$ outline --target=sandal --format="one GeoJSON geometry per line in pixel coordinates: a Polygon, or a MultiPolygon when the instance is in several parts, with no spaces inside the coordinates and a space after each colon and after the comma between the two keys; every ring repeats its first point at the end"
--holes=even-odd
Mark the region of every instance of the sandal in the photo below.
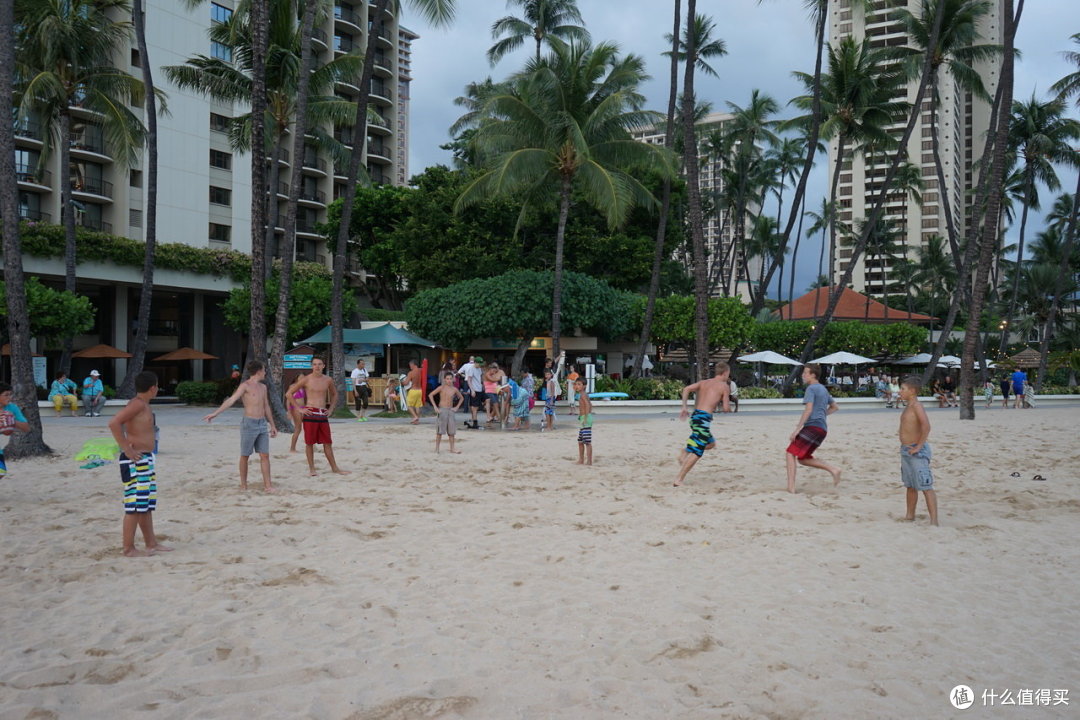
{"type": "Polygon", "coordinates": [[[1036,475],[1031,479],[1034,481],[1044,481],[1047,479],[1040,475],[1036,475]]]}
{"type": "Polygon", "coordinates": [[[1020,473],[1018,472],[1013,472],[1012,474],[1011,472],[1011,477],[1015,478],[1019,478],[1020,477],[1020,473]]]}

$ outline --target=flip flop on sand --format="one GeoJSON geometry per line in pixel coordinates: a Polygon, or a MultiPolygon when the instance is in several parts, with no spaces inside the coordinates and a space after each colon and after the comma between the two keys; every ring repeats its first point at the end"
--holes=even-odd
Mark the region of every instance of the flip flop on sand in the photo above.
{"type": "Polygon", "coordinates": [[[1047,479],[1040,475],[1036,475],[1031,479],[1034,481],[1044,481],[1047,479]]]}
{"type": "Polygon", "coordinates": [[[1013,472],[1012,474],[1011,472],[1011,477],[1015,478],[1019,478],[1021,476],[1019,472],[1013,472]]]}

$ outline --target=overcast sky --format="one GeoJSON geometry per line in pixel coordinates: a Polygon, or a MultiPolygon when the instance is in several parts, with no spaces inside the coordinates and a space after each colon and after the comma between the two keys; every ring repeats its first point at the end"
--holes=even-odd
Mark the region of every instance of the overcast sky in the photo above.
{"type": "MultiPolygon", "coordinates": [[[[402,23],[422,36],[413,44],[410,157],[410,172],[416,174],[432,164],[450,164],[450,154],[438,147],[449,140],[447,129],[459,116],[462,110],[452,103],[468,83],[490,76],[498,79],[518,69],[533,51],[527,46],[491,69],[485,55],[491,43],[490,26],[498,18],[519,12],[517,8],[507,9],[502,0],[457,0],[457,17],[449,28],[434,28],[407,11],[402,23]]],[[[727,110],[727,102],[745,105],[755,87],[784,103],[801,90],[791,75],[792,70],[813,71],[813,30],[801,0],[701,0],[697,12],[714,17],[718,35],[727,45],[728,54],[711,62],[721,77],[697,76],[698,97],[712,103],[716,111],[727,110]]],[[[672,3],[653,0],[579,0],[578,4],[593,39],[617,42],[624,51],[642,55],[653,78],[643,88],[651,109],[666,109],[668,63],[661,54],[668,46],[662,35],[670,31],[672,3]]],[[[1027,99],[1033,91],[1042,96],[1054,81],[1077,69],[1066,62],[1060,52],[1075,49],[1069,35],[1080,31],[1079,0],[1029,0],[1025,5],[1016,43],[1024,55],[1016,70],[1015,98],[1027,99]]],[[[808,207],[818,205],[827,188],[825,162],[819,163],[808,196],[808,207]]],[[[816,264],[799,262],[796,288],[806,288],[816,275],[816,264]]],[[[1061,178],[1071,193],[1076,178],[1074,174],[1061,178]]]]}

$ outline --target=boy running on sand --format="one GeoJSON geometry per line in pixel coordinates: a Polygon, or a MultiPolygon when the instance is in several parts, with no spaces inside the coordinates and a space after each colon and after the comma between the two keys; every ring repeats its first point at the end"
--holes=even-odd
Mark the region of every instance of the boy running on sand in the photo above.
{"type": "Polygon", "coordinates": [[[711,433],[710,428],[714,410],[720,405],[725,413],[729,412],[729,378],[730,368],[726,362],[717,362],[715,368],[715,374],[713,378],[686,386],[682,392],[682,407],[679,418],[684,421],[688,416],[687,404],[690,393],[695,393],[695,408],[690,420],[691,433],[686,446],[679,454],[680,470],[673,486],[680,486],[690,470],[702,456],[705,450],[715,448],[715,439],[711,433]]]}
{"type": "Polygon", "coordinates": [[[573,385],[574,393],[578,396],[579,418],[579,426],[578,441],[579,459],[577,464],[592,465],[592,431],[593,421],[591,400],[585,392],[585,382],[579,378],[574,381],[573,385]]]}
{"type": "Polygon", "coordinates": [[[322,358],[317,356],[312,358],[312,372],[297,379],[285,394],[292,395],[302,388],[305,392],[305,405],[303,415],[303,425],[306,456],[311,477],[317,476],[314,463],[314,445],[321,444],[333,473],[345,475],[349,473],[337,467],[332,447],[332,439],[329,423],[329,409],[336,407],[338,393],[334,382],[324,374],[325,362],[322,358]]]}
{"type": "Polygon", "coordinates": [[[925,409],[917,398],[921,385],[921,378],[909,375],[902,384],[900,393],[908,405],[901,416],[899,429],[901,468],[902,481],[906,489],[907,510],[905,520],[914,522],[919,490],[923,492],[931,524],[937,526],[938,522],[936,494],[933,488],[933,476],[930,468],[931,448],[927,441],[931,428],[925,409]]]}
{"type": "Polygon", "coordinates": [[[205,416],[204,420],[208,423],[241,398],[243,402],[244,414],[241,424],[241,446],[239,462],[240,490],[247,490],[248,463],[250,455],[254,452],[259,454],[264,490],[269,493],[276,492],[271,483],[269,447],[269,439],[277,436],[277,431],[268,400],[268,393],[264,380],[266,373],[265,368],[261,362],[252,360],[246,366],[248,379],[240,384],[235,392],[214,412],[205,416]]]}
{"type": "Polygon", "coordinates": [[[804,409],[796,429],[790,436],[790,444],[786,451],[787,471],[787,488],[789,493],[795,493],[796,463],[825,470],[833,476],[834,486],[839,484],[841,477],[841,469],[813,457],[813,453],[820,445],[827,435],[826,416],[838,410],[835,402],[826,389],[819,381],[821,370],[820,365],[809,364],[804,367],[802,378],[806,386],[804,398],[804,409]]]}
{"type": "Polygon", "coordinates": [[[158,394],[158,378],[153,372],[145,371],[137,375],[134,383],[137,395],[107,424],[121,451],[118,461],[124,489],[123,496],[125,513],[122,531],[123,554],[129,557],[144,556],[173,549],[159,543],[154,532],[152,514],[156,508],[157,493],[155,472],[154,441],[154,420],[148,403],[158,394]],[[136,527],[142,531],[146,551],[136,549],[134,545],[136,527]]]}
{"type": "Polygon", "coordinates": [[[454,385],[454,376],[452,372],[445,372],[442,378],[442,384],[428,395],[428,399],[437,415],[435,452],[439,452],[442,435],[446,433],[449,437],[450,452],[454,454],[460,454],[460,451],[455,450],[455,439],[456,433],[455,414],[464,401],[464,397],[454,385]],[[435,403],[438,396],[438,404],[435,403]]]}

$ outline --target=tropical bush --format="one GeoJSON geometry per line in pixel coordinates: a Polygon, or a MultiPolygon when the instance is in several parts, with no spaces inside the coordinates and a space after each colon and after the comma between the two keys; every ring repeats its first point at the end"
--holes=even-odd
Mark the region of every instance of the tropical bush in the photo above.
{"type": "Polygon", "coordinates": [[[218,384],[214,382],[207,382],[185,381],[179,383],[176,388],[176,392],[178,399],[182,402],[190,404],[211,404],[215,403],[218,393],[218,384]]]}
{"type": "Polygon", "coordinates": [[[633,379],[625,378],[616,380],[606,376],[601,376],[596,379],[595,392],[624,392],[634,400],[675,400],[680,398],[684,384],[679,380],[662,377],[639,378],[633,379]]]}
{"type": "Polygon", "coordinates": [[[778,399],[784,397],[777,389],[769,387],[739,387],[739,400],[754,399],[778,399]]]}

